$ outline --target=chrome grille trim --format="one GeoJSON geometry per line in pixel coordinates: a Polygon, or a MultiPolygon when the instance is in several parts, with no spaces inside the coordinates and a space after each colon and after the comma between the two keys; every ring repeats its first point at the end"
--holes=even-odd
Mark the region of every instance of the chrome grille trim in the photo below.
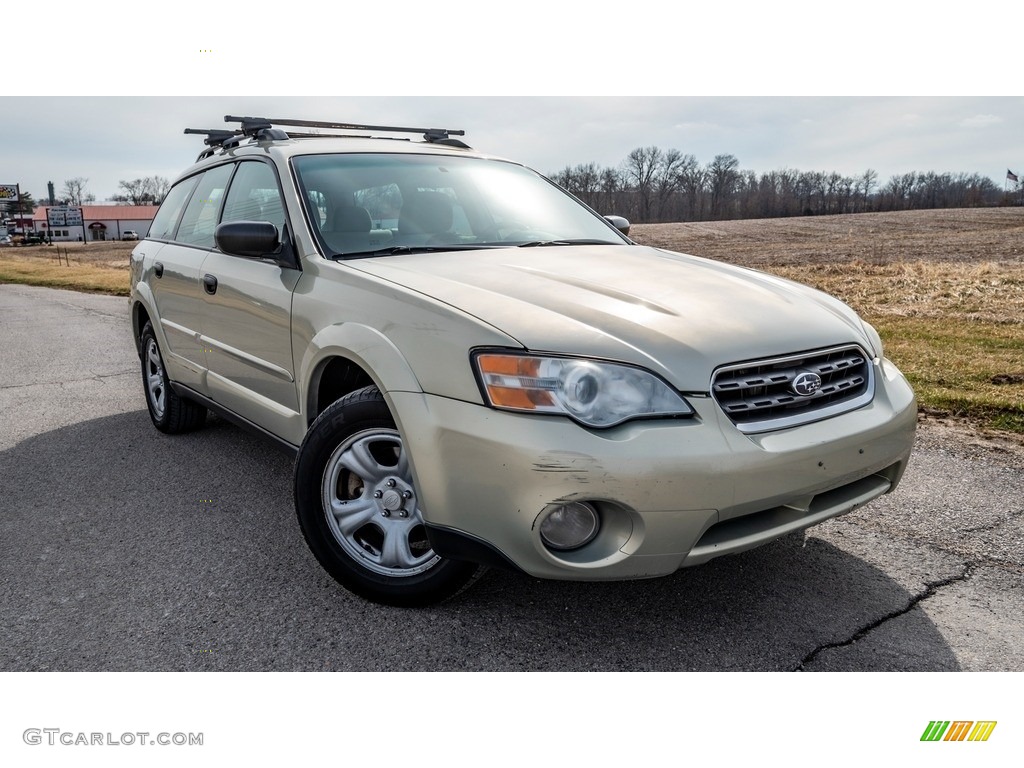
{"type": "Polygon", "coordinates": [[[742,433],[756,433],[794,426],[824,419],[861,407],[872,400],[874,393],[874,360],[857,345],[838,347],[730,365],[717,369],[713,377],[711,393],[719,406],[742,433]],[[795,394],[789,386],[799,375],[814,373],[821,379],[820,388],[810,396],[795,394]]]}

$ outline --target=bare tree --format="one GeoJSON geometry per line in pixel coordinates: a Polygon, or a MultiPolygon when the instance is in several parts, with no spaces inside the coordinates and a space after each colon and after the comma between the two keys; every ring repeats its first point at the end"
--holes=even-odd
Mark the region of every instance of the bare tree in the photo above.
{"type": "Polygon", "coordinates": [[[86,192],[86,185],[89,179],[81,177],[76,177],[65,181],[63,190],[65,198],[68,204],[75,206],[80,206],[85,202],[94,201],[94,197],[86,192]]]}
{"type": "Polygon", "coordinates": [[[868,169],[858,178],[856,192],[864,211],[869,209],[869,202],[874,189],[877,186],[878,176],[877,172],[872,169],[868,169]]]}
{"type": "Polygon", "coordinates": [[[682,175],[690,162],[697,163],[693,155],[684,155],[676,149],[669,149],[662,154],[655,178],[655,191],[658,207],[658,221],[669,221],[679,216],[673,216],[672,203],[682,184],[682,175]]]}
{"type": "Polygon", "coordinates": [[[705,186],[707,181],[707,173],[694,159],[692,163],[686,163],[680,170],[679,174],[681,186],[687,196],[688,219],[694,221],[703,219],[704,213],[705,186]]]}
{"type": "Polygon", "coordinates": [[[119,187],[124,190],[124,194],[116,195],[114,199],[133,206],[146,205],[159,205],[162,201],[170,187],[170,183],[166,178],[158,176],[153,176],[142,178],[137,178],[129,181],[119,180],[119,187]]]}
{"type": "Polygon", "coordinates": [[[623,169],[625,180],[633,185],[639,197],[639,219],[643,222],[650,221],[651,204],[653,199],[658,171],[662,161],[662,153],[660,149],[654,146],[634,149],[626,158],[623,169]]]}
{"type": "Polygon", "coordinates": [[[152,197],[151,204],[158,205],[162,203],[170,188],[170,182],[167,178],[160,176],[153,176],[146,179],[149,184],[149,190],[152,197]]]}
{"type": "Polygon", "coordinates": [[[117,195],[113,199],[135,206],[142,205],[144,191],[142,179],[138,178],[130,181],[120,180],[118,185],[125,193],[117,195]]]}
{"type": "Polygon", "coordinates": [[[622,214],[626,213],[625,203],[620,199],[621,190],[623,185],[620,173],[614,168],[606,168],[600,172],[598,182],[599,190],[598,195],[599,205],[595,207],[606,214],[622,214]]]}
{"type": "Polygon", "coordinates": [[[728,203],[730,202],[739,178],[738,168],[739,162],[737,158],[730,154],[721,154],[716,156],[708,167],[708,176],[711,187],[711,219],[728,218],[728,203]]]}

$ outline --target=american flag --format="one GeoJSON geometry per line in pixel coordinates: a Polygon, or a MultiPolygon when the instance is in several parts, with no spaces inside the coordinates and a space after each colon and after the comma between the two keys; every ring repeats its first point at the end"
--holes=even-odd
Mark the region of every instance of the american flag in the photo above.
{"type": "Polygon", "coordinates": [[[1008,169],[1006,177],[1008,181],[1018,182],[1018,176],[1008,169]]]}

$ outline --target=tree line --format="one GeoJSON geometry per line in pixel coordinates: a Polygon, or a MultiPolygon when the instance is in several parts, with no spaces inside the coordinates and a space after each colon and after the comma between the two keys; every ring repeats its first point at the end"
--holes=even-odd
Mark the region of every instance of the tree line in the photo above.
{"type": "Polygon", "coordinates": [[[761,173],[741,169],[738,158],[730,154],[721,154],[702,166],[693,155],[651,146],[634,149],[618,167],[600,167],[594,163],[567,166],[549,178],[603,214],[618,214],[638,223],[765,218],[935,208],[973,207],[1010,203],[993,180],[976,173],[913,172],[896,175],[881,185],[876,171],[869,169],[854,177],[832,172],[783,169],[761,173]]]}
{"type": "MultiPolygon", "coordinates": [[[[636,148],[618,167],[600,167],[595,163],[579,164],[548,175],[553,181],[601,213],[615,213],[637,223],[764,218],[936,208],[972,207],[1022,203],[1024,185],[1017,183],[1013,195],[1008,197],[991,179],[976,173],[911,172],[892,176],[884,185],[871,168],[854,177],[831,172],[784,169],[760,173],[740,169],[739,160],[731,154],[720,154],[702,166],[693,155],[651,146],[636,148]]],[[[160,205],[171,185],[165,177],[152,176],[119,181],[120,192],[112,200],[127,205],[160,205]]],[[[55,204],[78,206],[96,201],[87,190],[88,178],[76,177],[66,181],[55,204]]],[[[34,200],[31,194],[22,191],[20,201],[1,206],[9,216],[16,209],[29,212],[34,205],[47,203],[44,199],[34,200]]]]}

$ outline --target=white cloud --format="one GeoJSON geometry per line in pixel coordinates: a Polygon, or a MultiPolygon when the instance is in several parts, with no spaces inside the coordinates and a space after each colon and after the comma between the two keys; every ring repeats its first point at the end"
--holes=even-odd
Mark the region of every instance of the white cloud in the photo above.
{"type": "Polygon", "coordinates": [[[966,128],[983,128],[992,125],[1002,123],[1003,119],[997,115],[989,114],[979,114],[959,121],[960,126],[966,128]]]}

